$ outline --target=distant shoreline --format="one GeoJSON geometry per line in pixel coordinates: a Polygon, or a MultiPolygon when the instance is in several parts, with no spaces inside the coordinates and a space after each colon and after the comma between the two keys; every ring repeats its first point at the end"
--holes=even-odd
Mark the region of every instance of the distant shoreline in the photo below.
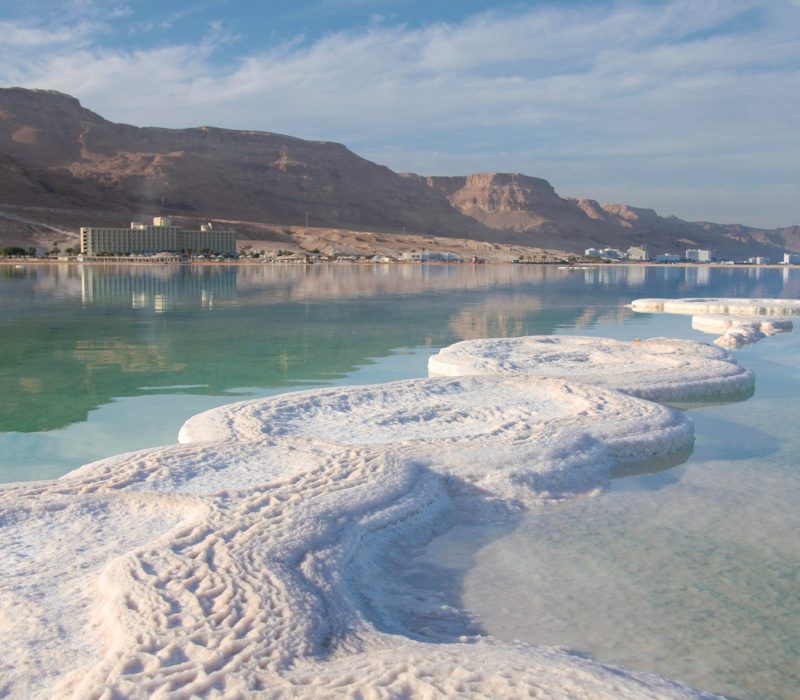
{"type": "Polygon", "coordinates": [[[390,262],[366,260],[323,261],[305,262],[299,259],[277,260],[206,260],[100,260],[78,261],[74,259],[64,260],[41,258],[1,258],[0,265],[22,267],[27,265],[126,266],[238,266],[247,267],[271,265],[279,266],[350,265],[392,265],[463,266],[496,265],[573,267],[577,269],[589,267],[601,269],[607,268],[639,266],[665,268],[671,267],[718,268],[797,269],[800,264],[772,263],[764,264],[711,262],[707,263],[687,262],[660,263],[652,261],[625,261],[613,263],[579,262],[572,265],[563,261],[541,262],[518,262],[493,260],[456,262],[448,261],[394,261],[390,262]]]}

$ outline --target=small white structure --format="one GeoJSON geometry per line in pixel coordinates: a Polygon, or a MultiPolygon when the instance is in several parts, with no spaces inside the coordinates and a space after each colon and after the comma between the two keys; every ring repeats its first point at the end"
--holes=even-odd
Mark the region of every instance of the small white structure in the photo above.
{"type": "Polygon", "coordinates": [[[627,251],[627,259],[637,261],[646,261],[649,259],[646,247],[644,246],[630,246],[627,251]]]}
{"type": "Polygon", "coordinates": [[[680,255],[676,254],[667,253],[663,253],[656,256],[655,261],[663,263],[678,262],[682,259],[680,255]]]}
{"type": "Polygon", "coordinates": [[[621,260],[626,256],[621,250],[612,248],[605,248],[600,251],[602,257],[606,259],[613,260],[621,260]]]}
{"type": "Polygon", "coordinates": [[[758,256],[754,257],[750,257],[747,262],[750,264],[762,265],[770,264],[770,258],[762,256],[758,256]]]}
{"type": "Polygon", "coordinates": [[[584,255],[587,257],[599,257],[601,256],[601,252],[599,249],[593,248],[587,248],[585,251],[584,255]]]}
{"type": "Polygon", "coordinates": [[[422,253],[421,258],[422,262],[457,262],[458,260],[457,256],[451,252],[441,252],[427,251],[422,253]]]}
{"type": "Polygon", "coordinates": [[[711,258],[710,250],[704,249],[686,249],[686,260],[696,262],[710,262],[711,258]]]}
{"type": "Polygon", "coordinates": [[[422,262],[422,253],[417,251],[406,251],[402,253],[401,258],[402,261],[413,262],[422,262]]]}

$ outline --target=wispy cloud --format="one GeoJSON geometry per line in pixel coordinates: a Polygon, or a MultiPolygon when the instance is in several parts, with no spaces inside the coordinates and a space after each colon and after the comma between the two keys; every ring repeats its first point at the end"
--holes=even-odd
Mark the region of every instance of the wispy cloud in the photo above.
{"type": "MultiPolygon", "coordinates": [[[[237,37],[226,23],[211,25],[197,41],[132,50],[105,42],[103,26],[122,20],[96,14],[96,6],[66,23],[4,22],[0,27],[0,82],[69,91],[103,116],[128,123],[185,126],[201,124],[279,131],[304,137],[343,141],[362,154],[399,169],[441,173],[509,169],[548,177],[561,191],[623,200],[688,217],[726,220],[725,191],[738,206],[743,192],[752,192],[752,213],[745,222],[764,225],[800,222],[800,195],[781,203],[775,193],[800,192],[800,179],[791,155],[800,152],[800,131],[795,127],[800,100],[800,7],[791,0],[676,0],[654,3],[622,1],[576,7],[552,4],[535,9],[481,13],[456,23],[436,23],[413,28],[383,21],[325,35],[314,41],[293,41],[229,58],[228,50],[237,37]],[[674,192],[693,192],[684,207],[674,192]],[[634,193],[647,194],[649,201],[634,201],[634,193]],[[709,194],[707,209],[701,205],[704,188],[709,194]]],[[[369,2],[377,10],[385,3],[369,2]]]]}

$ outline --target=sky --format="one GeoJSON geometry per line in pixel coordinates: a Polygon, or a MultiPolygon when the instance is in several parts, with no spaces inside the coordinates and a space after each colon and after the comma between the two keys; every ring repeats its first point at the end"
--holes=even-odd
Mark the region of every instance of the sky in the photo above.
{"type": "Polygon", "coordinates": [[[800,0],[580,0],[576,1],[380,0],[173,0],[0,0],[0,85],[53,89],[78,97],[84,106],[110,120],[143,126],[186,127],[206,125],[289,134],[301,138],[342,142],[359,155],[397,170],[438,176],[493,171],[520,172],[548,179],[560,194],[651,208],[686,219],[776,227],[800,223],[800,0]]]}

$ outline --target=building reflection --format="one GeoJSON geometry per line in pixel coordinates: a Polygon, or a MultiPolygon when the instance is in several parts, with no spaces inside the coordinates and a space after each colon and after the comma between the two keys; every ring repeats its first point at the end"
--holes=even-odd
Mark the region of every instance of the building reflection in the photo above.
{"type": "Polygon", "coordinates": [[[236,298],[238,268],[232,267],[189,267],[169,265],[159,266],[121,267],[80,265],[81,297],[84,305],[99,303],[124,303],[135,309],[150,309],[157,313],[167,312],[178,306],[198,306],[210,310],[216,302],[236,298]]]}
{"type": "Polygon", "coordinates": [[[710,266],[688,266],[684,268],[685,272],[685,282],[688,287],[707,287],[710,283],[710,266]]]}

